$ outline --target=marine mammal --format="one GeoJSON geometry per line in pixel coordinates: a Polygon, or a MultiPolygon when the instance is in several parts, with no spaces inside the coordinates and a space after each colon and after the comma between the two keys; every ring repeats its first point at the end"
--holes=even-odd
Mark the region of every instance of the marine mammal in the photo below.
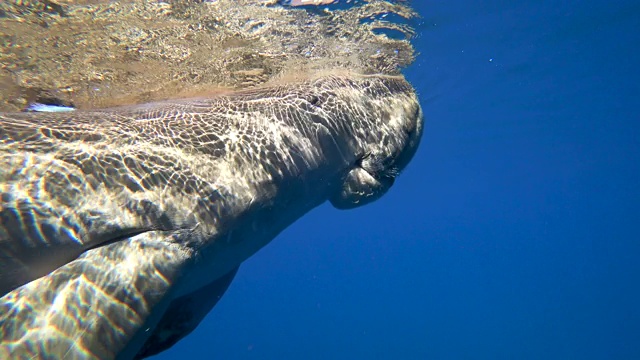
{"type": "Polygon", "coordinates": [[[0,356],[95,358],[140,358],[168,346],[158,327],[176,308],[176,302],[212,285],[219,291],[241,262],[256,252],[296,219],[328,199],[336,208],[351,208],[373,202],[390,188],[396,175],[413,157],[422,134],[422,114],[414,89],[400,76],[354,75],[325,77],[206,98],[169,101],[96,111],[0,114],[0,356]]]}

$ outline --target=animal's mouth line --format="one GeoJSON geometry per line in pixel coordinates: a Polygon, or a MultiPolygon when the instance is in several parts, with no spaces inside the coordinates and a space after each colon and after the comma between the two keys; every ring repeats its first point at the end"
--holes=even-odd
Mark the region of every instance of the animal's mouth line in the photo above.
{"type": "Polygon", "coordinates": [[[394,164],[392,160],[387,161],[376,159],[374,154],[371,152],[366,152],[358,158],[355,163],[355,167],[363,170],[376,180],[386,185],[391,186],[400,172],[400,169],[394,164]],[[384,163],[388,161],[388,165],[384,163]]]}

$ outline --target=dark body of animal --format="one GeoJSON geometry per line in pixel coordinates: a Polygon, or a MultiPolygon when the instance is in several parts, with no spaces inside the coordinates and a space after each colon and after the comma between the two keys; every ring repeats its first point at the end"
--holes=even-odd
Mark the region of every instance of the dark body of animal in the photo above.
{"type": "Polygon", "coordinates": [[[240,264],[302,215],[328,200],[337,208],[352,208],[372,202],[385,193],[416,151],[422,132],[422,113],[414,90],[401,76],[355,75],[330,76],[195,99],[174,100],[111,109],[57,113],[0,113],[0,358],[141,358],[163,351],[194,329],[225,291],[240,264]]]}

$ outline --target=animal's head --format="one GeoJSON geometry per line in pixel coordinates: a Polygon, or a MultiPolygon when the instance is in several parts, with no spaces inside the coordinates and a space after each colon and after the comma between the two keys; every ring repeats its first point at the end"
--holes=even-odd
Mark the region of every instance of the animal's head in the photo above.
{"type": "Polygon", "coordinates": [[[348,209],[365,205],[379,198],[387,192],[400,172],[405,168],[415,154],[422,135],[423,115],[415,91],[403,77],[397,76],[370,75],[346,78],[336,77],[319,79],[314,87],[318,90],[313,101],[324,110],[323,122],[333,134],[333,138],[347,164],[341,183],[330,198],[331,205],[340,209],[348,209]]]}

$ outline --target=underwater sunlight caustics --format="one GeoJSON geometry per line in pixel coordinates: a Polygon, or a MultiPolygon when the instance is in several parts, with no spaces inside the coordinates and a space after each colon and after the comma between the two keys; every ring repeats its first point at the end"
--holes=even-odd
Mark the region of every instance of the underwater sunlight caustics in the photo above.
{"type": "Polygon", "coordinates": [[[414,89],[400,76],[342,73],[224,93],[209,97],[172,100],[106,109],[45,113],[40,112],[0,113],[0,358],[141,359],[167,349],[193,330],[224,293],[240,264],[308,211],[328,200],[337,208],[346,209],[364,205],[381,197],[414,155],[422,134],[422,114],[414,89]]]}

